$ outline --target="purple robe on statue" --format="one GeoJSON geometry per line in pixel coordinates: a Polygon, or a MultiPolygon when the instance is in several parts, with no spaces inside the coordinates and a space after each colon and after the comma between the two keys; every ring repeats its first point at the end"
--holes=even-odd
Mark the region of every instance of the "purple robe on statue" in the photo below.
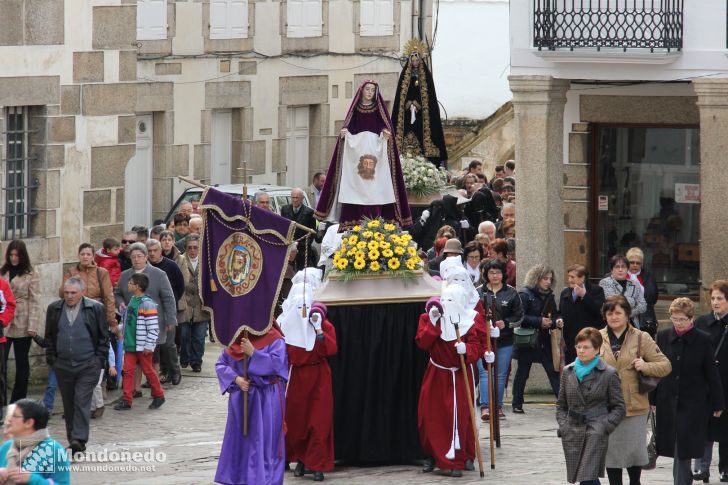
{"type": "Polygon", "coordinates": [[[379,135],[386,128],[392,135],[388,142],[388,155],[395,198],[395,203],[369,206],[353,204],[338,203],[339,207],[335,207],[340,180],[343,150],[345,141],[341,137],[337,137],[337,141],[327,173],[325,182],[315,213],[317,220],[340,222],[339,232],[345,231],[358,224],[363,217],[372,218],[381,217],[387,221],[397,223],[403,228],[411,226],[412,220],[399,155],[389,114],[376,82],[369,80],[363,83],[357,92],[342,127],[348,130],[353,135],[366,131],[379,135]],[[366,84],[376,85],[376,97],[371,105],[367,107],[362,106],[363,89],[366,84]],[[334,215],[338,214],[338,220],[334,215]]]}
{"type": "Polygon", "coordinates": [[[273,485],[282,484],[284,479],[285,447],[283,428],[285,405],[285,388],[288,377],[288,366],[286,346],[284,339],[278,338],[268,345],[255,350],[249,362],[248,375],[251,382],[248,397],[248,436],[243,435],[243,392],[235,382],[236,377],[244,375],[244,360],[237,361],[224,349],[215,366],[222,394],[229,393],[228,418],[215,479],[217,483],[236,485],[273,485]]]}

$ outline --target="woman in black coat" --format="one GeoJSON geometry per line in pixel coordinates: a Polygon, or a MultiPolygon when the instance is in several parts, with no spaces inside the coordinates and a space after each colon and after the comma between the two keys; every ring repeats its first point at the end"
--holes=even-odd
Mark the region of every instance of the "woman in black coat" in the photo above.
{"type": "Polygon", "coordinates": [[[599,285],[595,285],[588,282],[588,273],[586,267],[580,264],[574,264],[567,269],[568,285],[561,293],[559,304],[559,312],[564,323],[563,334],[566,350],[565,365],[571,364],[576,359],[575,338],[581,329],[588,327],[600,329],[604,327],[601,310],[605,300],[604,291],[599,285]]]}
{"type": "MultiPolygon", "coordinates": [[[[710,335],[713,346],[715,359],[717,363],[723,389],[724,400],[728,401],[728,280],[716,280],[710,287],[710,293],[711,311],[695,319],[695,327],[700,330],[710,335]]],[[[695,461],[695,473],[692,478],[697,481],[702,480],[706,482],[709,481],[714,442],[719,442],[719,463],[718,467],[721,482],[728,482],[728,413],[710,420],[708,436],[703,457],[695,461]]]]}
{"type": "Polygon", "coordinates": [[[690,299],[682,297],[673,301],[668,310],[674,327],[657,333],[657,344],[672,363],[672,373],[661,380],[652,398],[656,406],[656,440],[657,454],[661,456],[674,457],[673,473],[675,485],[692,485],[691,459],[703,457],[710,416],[719,417],[724,409],[724,398],[718,368],[714,362],[710,336],[693,327],[694,304],[690,299]]]}

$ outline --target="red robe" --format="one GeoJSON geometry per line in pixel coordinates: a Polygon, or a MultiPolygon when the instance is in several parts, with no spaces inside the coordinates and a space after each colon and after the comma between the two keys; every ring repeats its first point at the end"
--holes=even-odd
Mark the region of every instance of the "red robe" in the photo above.
{"type": "Polygon", "coordinates": [[[324,340],[317,339],[312,350],[307,352],[304,348],[287,345],[290,373],[286,402],[286,460],[292,462],[302,461],[309,470],[325,472],[333,471],[334,465],[333,414],[333,399],[331,370],[326,358],[337,353],[337,347],[335,329],[328,320],[324,320],[322,326],[324,340]]]}
{"type": "MultiPolygon", "coordinates": [[[[437,467],[445,470],[464,469],[465,459],[473,459],[475,455],[475,442],[466,389],[464,385],[460,357],[454,346],[455,341],[447,342],[440,338],[440,325],[433,326],[427,314],[421,314],[417,334],[415,340],[418,347],[428,352],[431,358],[423,378],[418,406],[418,425],[421,446],[426,455],[434,457],[437,467]],[[453,372],[434,366],[432,361],[443,367],[456,368],[455,379],[457,406],[457,428],[461,449],[455,451],[455,457],[449,460],[445,456],[451,448],[453,437],[453,372]]],[[[474,325],[460,338],[466,345],[465,361],[468,372],[467,382],[470,388],[471,399],[474,399],[474,386],[472,366],[482,354],[481,350],[481,341],[485,323],[481,316],[477,314],[474,325]]]]}

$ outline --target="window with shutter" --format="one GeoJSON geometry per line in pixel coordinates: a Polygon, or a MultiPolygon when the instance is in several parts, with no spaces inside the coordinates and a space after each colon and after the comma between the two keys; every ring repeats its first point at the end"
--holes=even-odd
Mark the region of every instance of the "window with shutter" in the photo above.
{"type": "Polygon", "coordinates": [[[210,0],[210,39],[232,39],[247,38],[248,34],[248,0],[210,0]]]}
{"type": "Polygon", "coordinates": [[[394,31],[394,23],[393,0],[360,0],[360,36],[386,36],[393,35],[394,31]]]}
{"type": "Polygon", "coordinates": [[[167,38],[167,0],[137,0],[137,40],[163,40],[167,38]]]}
{"type": "Polygon", "coordinates": [[[287,37],[295,38],[312,37],[319,37],[323,35],[323,21],[322,0],[287,0],[287,37]]]}

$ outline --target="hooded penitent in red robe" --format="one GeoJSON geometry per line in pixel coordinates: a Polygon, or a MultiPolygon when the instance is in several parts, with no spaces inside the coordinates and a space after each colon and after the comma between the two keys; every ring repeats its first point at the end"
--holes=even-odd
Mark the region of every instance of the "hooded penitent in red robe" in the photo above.
{"type": "MultiPolygon", "coordinates": [[[[434,458],[438,468],[445,470],[464,469],[466,459],[472,459],[475,455],[475,441],[465,385],[461,368],[460,357],[454,346],[454,342],[441,339],[440,321],[434,326],[426,313],[420,317],[416,340],[416,345],[430,354],[430,361],[422,382],[418,410],[418,425],[421,446],[425,454],[434,458]],[[446,456],[449,451],[454,451],[454,456],[450,458],[446,456]],[[455,386],[455,395],[453,391],[453,381],[455,386]]],[[[485,323],[481,316],[477,314],[474,325],[461,338],[466,345],[465,359],[468,371],[467,381],[470,388],[471,400],[474,395],[474,379],[471,366],[480,358],[481,348],[481,334],[484,330],[485,323]]]]}
{"type": "MultiPolygon", "coordinates": [[[[303,462],[308,470],[325,472],[332,471],[334,467],[333,406],[332,376],[327,358],[337,353],[337,347],[335,329],[329,321],[324,319],[322,323],[323,334],[316,338],[313,348],[309,351],[299,346],[287,345],[290,368],[286,402],[287,433],[286,438],[286,457],[289,462],[303,462]]],[[[325,319],[325,307],[315,302],[311,309],[311,313],[319,311],[325,319]]]]}

